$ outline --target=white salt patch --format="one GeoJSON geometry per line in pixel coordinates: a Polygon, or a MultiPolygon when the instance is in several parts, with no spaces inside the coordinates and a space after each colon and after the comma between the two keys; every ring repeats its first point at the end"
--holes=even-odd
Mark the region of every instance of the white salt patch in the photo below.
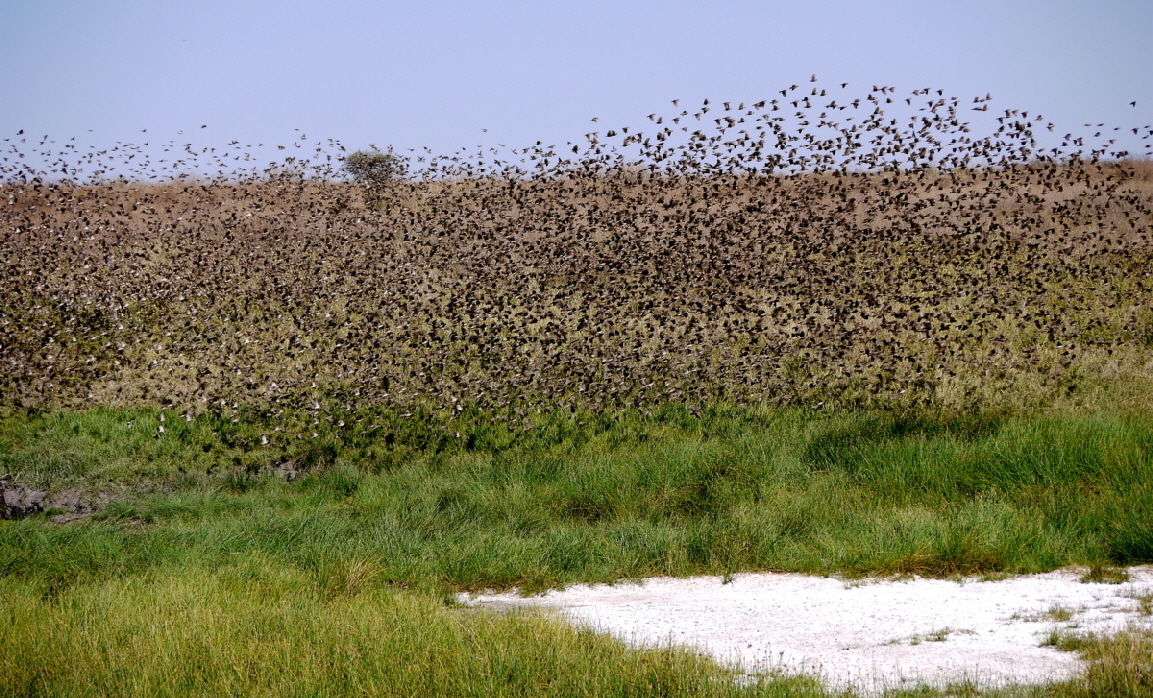
{"type": "Polygon", "coordinates": [[[697,648],[748,673],[782,672],[816,675],[833,688],[851,687],[868,694],[922,683],[937,686],[970,679],[982,687],[1049,682],[1075,677],[1086,668],[1078,654],[1040,645],[1052,629],[1109,634],[1128,627],[1153,629],[1153,617],[1141,614],[1136,594],[1153,592],[1153,566],[1129,568],[1130,582],[1123,584],[1080,583],[1084,570],[1070,569],[993,581],[924,579],[890,580],[850,580],[775,573],[737,574],[727,584],[722,577],[659,578],[608,585],[578,585],[526,599],[512,593],[460,597],[466,603],[491,607],[536,607],[560,610],[568,619],[609,633],[633,645],[652,647],[672,643],[697,648]],[[1066,620],[1054,609],[1070,612],[1066,620]]]}

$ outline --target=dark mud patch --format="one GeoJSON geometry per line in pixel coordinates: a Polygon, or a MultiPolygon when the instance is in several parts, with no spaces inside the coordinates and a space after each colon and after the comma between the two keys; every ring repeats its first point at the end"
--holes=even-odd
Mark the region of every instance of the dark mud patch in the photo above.
{"type": "Polygon", "coordinates": [[[32,487],[22,483],[5,480],[0,480],[0,519],[13,520],[44,513],[50,514],[52,522],[61,523],[83,519],[106,507],[114,498],[110,493],[102,492],[93,494],[77,488],[69,488],[53,492],[32,487]]]}

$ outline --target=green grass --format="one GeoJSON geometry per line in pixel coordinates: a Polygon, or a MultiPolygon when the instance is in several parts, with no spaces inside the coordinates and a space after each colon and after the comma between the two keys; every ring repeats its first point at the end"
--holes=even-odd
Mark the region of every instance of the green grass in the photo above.
{"type": "MultiPolygon", "coordinates": [[[[0,579],[0,686],[1,696],[190,696],[415,696],[830,696],[812,678],[767,676],[752,684],[734,681],[733,671],[683,649],[634,650],[604,636],[571,627],[550,616],[523,612],[496,614],[458,607],[429,595],[391,590],[371,585],[332,593],[307,574],[259,554],[245,554],[211,570],[196,566],[164,566],[142,573],[88,582],[51,595],[45,587],[9,578],[0,579]]],[[[893,696],[964,695],[1009,698],[1018,696],[1068,698],[1145,696],[1153,685],[1153,636],[1134,632],[1114,637],[1055,637],[1051,642],[1069,651],[1082,651],[1091,662],[1086,676],[1056,685],[979,691],[967,685],[948,690],[902,691],[893,696]]]]}
{"type": "MultiPolygon", "coordinates": [[[[528,590],[625,578],[767,570],[846,575],[1025,573],[1083,564],[1099,571],[1153,561],[1153,418],[1143,413],[956,414],[707,408],[699,416],[671,406],[652,413],[533,413],[531,430],[507,428],[493,413],[365,412],[338,434],[318,419],[316,439],[259,442],[275,425],[310,415],[202,415],[188,422],[168,412],[163,434],[155,410],[8,415],[0,424],[0,476],[55,490],[71,488],[114,493],[116,501],[90,519],[55,525],[46,514],[0,524],[1,677],[21,677],[8,694],[303,694],[549,695],[713,695],[738,691],[720,667],[675,651],[640,654],[537,617],[494,617],[444,605],[453,591],[518,587],[528,590]]],[[[775,681],[758,689],[773,695],[813,695],[812,683],[775,681]]]]}
{"type": "Polygon", "coordinates": [[[233,444],[264,427],[257,418],[177,420],[159,439],[151,436],[155,414],[105,412],[9,418],[4,424],[3,476],[53,489],[71,485],[129,493],[90,521],[63,527],[32,519],[7,525],[0,543],[0,571],[8,575],[38,575],[55,568],[66,578],[182,558],[213,565],[238,552],[258,551],[307,568],[332,555],[377,560],[384,578],[400,583],[465,589],[549,586],[655,575],[680,575],[773,569],[813,573],[948,575],[1039,572],[1077,563],[1098,569],[1153,561],[1153,481],[1153,420],[1143,415],[1055,415],[1030,417],[863,413],[828,415],[802,411],[712,411],[699,417],[673,409],[653,415],[539,415],[535,430],[508,432],[484,414],[465,415],[444,431],[437,415],[366,415],[376,432],[342,439],[321,435],[311,443],[245,450],[233,444]],[[277,476],[286,462],[305,473],[290,483],[277,476]]]}
{"type": "Polygon", "coordinates": [[[209,572],[194,566],[156,569],[151,572],[77,587],[47,602],[36,587],[0,579],[0,696],[189,696],[642,696],[817,696],[824,695],[810,679],[777,679],[757,688],[738,689],[724,669],[687,651],[671,648],[638,652],[590,631],[573,629],[554,618],[527,614],[492,614],[447,606],[428,596],[398,593],[375,588],[352,594],[317,594],[310,575],[256,554],[235,556],[232,562],[209,572]]]}

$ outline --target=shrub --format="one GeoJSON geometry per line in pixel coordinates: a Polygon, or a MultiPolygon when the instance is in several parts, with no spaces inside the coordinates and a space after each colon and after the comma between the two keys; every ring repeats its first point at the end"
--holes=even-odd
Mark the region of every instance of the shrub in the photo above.
{"type": "Polygon", "coordinates": [[[381,189],[398,180],[403,178],[407,172],[407,164],[402,157],[394,153],[391,147],[386,152],[382,152],[375,148],[353,152],[343,159],[343,168],[353,179],[371,189],[381,189]]]}

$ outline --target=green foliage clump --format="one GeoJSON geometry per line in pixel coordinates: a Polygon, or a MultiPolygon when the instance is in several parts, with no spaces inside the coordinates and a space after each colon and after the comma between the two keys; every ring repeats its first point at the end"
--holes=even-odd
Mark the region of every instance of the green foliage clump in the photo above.
{"type": "Polygon", "coordinates": [[[356,181],[371,189],[382,189],[405,177],[407,173],[407,165],[403,158],[395,153],[390,145],[387,151],[383,152],[374,147],[370,150],[362,150],[353,152],[343,159],[343,169],[356,181]]]}

